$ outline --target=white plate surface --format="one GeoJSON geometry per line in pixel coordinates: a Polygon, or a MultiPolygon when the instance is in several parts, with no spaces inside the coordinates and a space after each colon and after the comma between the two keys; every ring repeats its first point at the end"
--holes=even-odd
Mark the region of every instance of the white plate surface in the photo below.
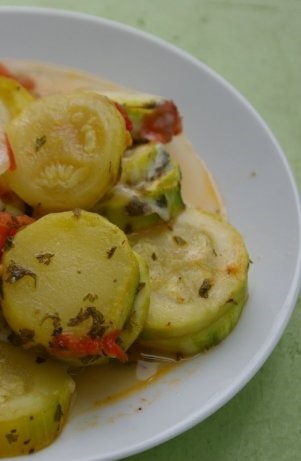
{"type": "Polygon", "coordinates": [[[244,235],[253,263],[250,270],[250,298],[237,328],[222,344],[209,352],[181,365],[146,389],[138,391],[111,405],[82,414],[74,411],[61,437],[53,445],[30,458],[45,461],[57,459],[67,461],[114,460],[145,450],[182,432],[206,418],[233,397],[254,375],[270,354],[281,336],[294,308],[300,287],[300,207],[297,189],[285,157],[268,127],[242,96],[220,77],[194,58],[155,38],[122,25],[85,15],[45,9],[0,7],[0,58],[34,59],[87,70],[134,88],[175,99],[183,114],[186,133],[211,170],[221,192],[231,221],[244,235]],[[143,401],[143,411],[136,411],[143,401]]]}

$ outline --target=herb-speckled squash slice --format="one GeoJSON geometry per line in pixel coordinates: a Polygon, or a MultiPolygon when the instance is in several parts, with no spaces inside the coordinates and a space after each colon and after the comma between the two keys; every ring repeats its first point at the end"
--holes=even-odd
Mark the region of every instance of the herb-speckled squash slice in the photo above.
{"type": "Polygon", "coordinates": [[[139,339],[139,345],[144,349],[188,355],[194,354],[219,342],[234,328],[247,298],[247,276],[249,264],[249,257],[242,237],[230,224],[220,217],[187,208],[168,227],[164,226],[132,235],[131,240],[134,250],[146,260],[150,270],[151,295],[149,315],[139,339]]]}
{"type": "Polygon", "coordinates": [[[6,178],[11,189],[15,192],[27,203],[43,212],[71,210],[75,208],[88,208],[94,205],[117,180],[119,176],[121,157],[125,149],[129,146],[131,139],[125,125],[124,119],[113,103],[105,97],[95,93],[79,92],[65,95],[61,94],[46,96],[36,100],[30,104],[8,123],[6,130],[9,142],[15,158],[16,168],[6,173],[6,178]]]}
{"type": "Polygon", "coordinates": [[[140,279],[139,265],[124,233],[116,226],[97,214],[79,210],[49,214],[16,233],[13,246],[5,252],[2,260],[3,268],[3,315],[16,336],[15,340],[26,347],[39,346],[56,357],[78,364],[102,362],[105,355],[121,358],[117,349],[110,351],[110,345],[114,347],[119,335],[130,316],[140,279]]]}
{"type": "Polygon", "coordinates": [[[181,174],[179,166],[172,160],[170,155],[162,144],[154,143],[149,143],[127,150],[122,159],[120,181],[96,205],[93,210],[105,216],[112,222],[128,233],[150,227],[162,221],[167,222],[184,208],[181,192],[181,174]]]}
{"type": "Polygon", "coordinates": [[[21,455],[35,452],[45,447],[55,439],[61,431],[68,415],[70,405],[75,388],[74,381],[67,373],[64,367],[57,363],[41,360],[34,355],[0,341],[0,457],[21,455]]]}

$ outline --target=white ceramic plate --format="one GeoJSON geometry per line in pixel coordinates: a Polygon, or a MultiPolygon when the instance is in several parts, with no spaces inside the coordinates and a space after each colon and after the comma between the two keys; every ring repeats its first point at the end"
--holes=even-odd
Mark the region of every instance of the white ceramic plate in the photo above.
{"type": "Polygon", "coordinates": [[[224,80],[194,58],[155,38],[122,25],[88,16],[44,9],[0,8],[0,58],[16,58],[41,60],[91,71],[131,87],[175,99],[184,117],[185,129],[197,151],[201,152],[220,189],[231,221],[244,235],[253,262],[250,272],[250,298],[238,326],[228,339],[205,355],[200,356],[177,367],[146,389],[139,390],[116,402],[101,408],[91,407],[90,411],[82,413],[75,408],[63,433],[53,445],[32,457],[44,461],[58,459],[66,461],[115,460],[154,446],[184,431],[206,418],[229,400],[250,380],[267,358],[277,343],[290,317],[296,301],[300,284],[300,208],[296,186],[284,155],[270,131],[252,107],[224,80]]]}

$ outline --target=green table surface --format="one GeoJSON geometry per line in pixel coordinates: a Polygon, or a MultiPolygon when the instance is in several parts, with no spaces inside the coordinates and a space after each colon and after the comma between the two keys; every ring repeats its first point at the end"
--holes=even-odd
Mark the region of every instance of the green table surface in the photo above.
{"type": "MultiPolygon", "coordinates": [[[[187,51],[207,64],[229,81],[246,97],[267,122],[278,139],[289,161],[299,186],[301,186],[301,86],[300,82],[301,68],[301,0],[64,0],[6,1],[0,0],[0,5],[25,5],[60,8],[89,13],[122,22],[156,35],[187,51]]],[[[171,460],[176,461],[297,461],[301,460],[301,299],[282,338],[268,360],[252,380],[228,403],[205,421],[178,437],[143,453],[130,457],[127,461],[171,460]]]]}

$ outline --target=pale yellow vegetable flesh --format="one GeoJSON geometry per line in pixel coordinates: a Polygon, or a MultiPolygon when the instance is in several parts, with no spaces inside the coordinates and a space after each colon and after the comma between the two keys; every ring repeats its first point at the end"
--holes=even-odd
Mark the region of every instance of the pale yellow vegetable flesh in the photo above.
{"type": "Polygon", "coordinates": [[[90,92],[80,92],[66,95],[51,95],[36,100],[24,108],[7,126],[7,135],[15,158],[16,170],[7,172],[6,176],[10,188],[15,192],[27,203],[43,212],[72,210],[74,208],[91,208],[118,179],[121,157],[130,142],[130,136],[126,129],[124,119],[113,103],[103,96],[90,92]]]}
{"type": "Polygon", "coordinates": [[[74,381],[60,364],[49,361],[44,362],[39,360],[36,356],[7,344],[0,342],[0,457],[21,455],[35,452],[51,443],[60,433],[66,421],[75,387],[74,381]]]}
{"type": "Polygon", "coordinates": [[[134,250],[144,258],[149,266],[151,290],[150,312],[139,340],[142,347],[176,352],[194,354],[224,338],[224,330],[229,333],[236,323],[240,312],[247,298],[247,277],[249,258],[242,237],[230,224],[220,217],[187,208],[168,226],[153,229],[131,236],[131,241],[134,250]],[[210,328],[221,319],[216,329],[210,328]],[[222,328],[224,323],[228,324],[226,328],[222,328]],[[217,336],[221,331],[220,338],[212,336],[217,336]],[[233,309],[237,314],[233,314],[233,309]]]}
{"type": "Polygon", "coordinates": [[[5,252],[2,262],[3,266],[3,313],[11,329],[22,338],[27,331],[33,337],[24,346],[40,345],[53,354],[57,353],[49,346],[57,333],[71,333],[78,337],[89,335],[92,327],[103,329],[103,334],[117,330],[122,330],[130,315],[140,278],[138,262],[123,232],[104,218],[96,214],[83,211],[75,211],[50,214],[27,226],[16,234],[12,248],[5,252]],[[83,318],[88,311],[92,314],[83,318]],[[95,316],[99,323],[94,324],[95,316]],[[23,271],[21,278],[17,274],[23,271]]]}

